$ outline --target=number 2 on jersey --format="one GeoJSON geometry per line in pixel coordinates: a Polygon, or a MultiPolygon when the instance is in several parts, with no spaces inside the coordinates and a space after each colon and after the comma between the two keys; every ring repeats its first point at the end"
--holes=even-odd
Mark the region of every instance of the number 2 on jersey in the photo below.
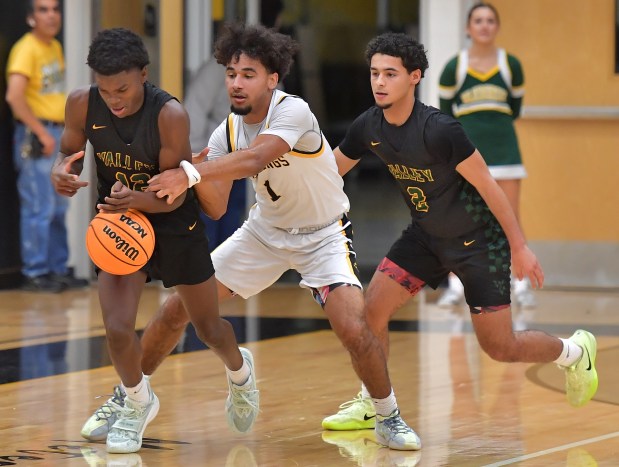
{"type": "Polygon", "coordinates": [[[427,199],[422,189],[415,187],[408,187],[407,190],[408,193],[411,197],[411,202],[415,207],[417,211],[422,212],[427,212],[429,209],[428,205],[426,201],[427,199]]]}

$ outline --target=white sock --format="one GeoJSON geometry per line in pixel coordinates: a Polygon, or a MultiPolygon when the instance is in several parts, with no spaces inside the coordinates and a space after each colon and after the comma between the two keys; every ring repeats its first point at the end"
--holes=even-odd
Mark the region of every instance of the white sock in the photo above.
{"type": "Polygon", "coordinates": [[[563,348],[562,352],[558,358],[554,362],[563,367],[570,367],[580,359],[583,353],[583,351],[581,347],[569,339],[560,338],[563,344],[563,348]]]}
{"type": "Polygon", "coordinates": [[[451,273],[448,277],[448,285],[449,289],[458,293],[461,294],[464,292],[464,288],[462,283],[458,277],[455,274],[451,273]]]}
{"type": "Polygon", "coordinates": [[[393,388],[390,394],[387,398],[381,399],[372,398],[373,403],[377,414],[384,417],[389,416],[393,411],[397,409],[397,402],[394,393],[393,388]]]}
{"type": "Polygon", "coordinates": [[[365,399],[367,399],[371,398],[371,396],[365,385],[365,384],[362,383],[361,388],[361,397],[365,399]]]}
{"type": "Polygon", "coordinates": [[[513,278],[512,283],[513,285],[513,289],[514,293],[520,293],[529,290],[529,283],[528,279],[521,279],[513,278]]]}
{"type": "Polygon", "coordinates": [[[123,387],[128,398],[135,402],[137,402],[142,405],[146,404],[150,401],[150,397],[147,380],[145,378],[143,374],[141,380],[136,386],[132,387],[126,387],[123,383],[123,387]]]}
{"type": "Polygon", "coordinates": [[[226,372],[231,380],[235,385],[242,386],[248,382],[251,374],[249,366],[244,358],[242,367],[238,370],[231,370],[226,367],[226,372]]]}

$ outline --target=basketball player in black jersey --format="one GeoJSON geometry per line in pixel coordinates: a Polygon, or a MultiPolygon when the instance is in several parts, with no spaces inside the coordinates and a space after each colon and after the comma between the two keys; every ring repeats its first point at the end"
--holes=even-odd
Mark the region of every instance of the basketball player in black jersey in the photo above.
{"type": "MultiPolygon", "coordinates": [[[[154,227],[156,243],[152,258],[142,270],[125,276],[117,276],[98,270],[98,288],[110,357],[124,386],[117,391],[126,393],[113,427],[104,427],[109,452],[135,452],[141,448],[143,431],[158,412],[159,403],[141,369],[142,349],[134,328],[140,295],[148,278],[161,279],[165,287],[174,287],[179,294],[201,340],[221,358],[228,373],[230,393],[226,402],[228,420],[233,430],[249,431],[258,412],[258,393],[253,375],[253,359],[249,350],[238,347],[232,325],[220,317],[213,266],[193,190],[188,190],[171,204],[145,190],[149,179],[164,170],[178,166],[181,161],[191,159],[188,116],[179,102],[167,93],[147,82],[148,54],[140,37],[127,29],[117,28],[100,32],[89,47],[88,64],[94,72],[95,85],[75,90],[69,95],[66,106],[66,125],[61,138],[60,151],[52,173],[52,178],[57,192],[70,197],[88,184],[79,180],[84,145],[88,139],[93,145],[97,171],[98,193],[97,210],[105,212],[124,212],[130,208],[145,212],[154,227]]],[[[85,426],[81,433],[90,439],[99,439],[93,427],[85,426]]]]}
{"type": "MultiPolygon", "coordinates": [[[[376,104],[356,119],[338,148],[334,150],[341,176],[345,174],[364,157],[378,156],[398,183],[412,216],[411,223],[380,263],[367,290],[365,310],[370,325],[381,340],[386,356],[388,352],[388,323],[391,316],[426,284],[436,288],[452,270],[463,282],[475,332],[482,349],[493,359],[505,362],[555,362],[566,370],[567,399],[573,406],[581,406],[590,400],[596,392],[598,380],[595,369],[596,341],[590,333],[578,329],[570,339],[560,339],[536,330],[513,332],[510,305],[510,263],[516,278],[528,277],[534,286],[541,287],[545,277],[535,256],[528,247],[507,198],[492,177],[482,157],[469,140],[458,121],[415,99],[415,89],[428,66],[423,46],[404,34],[386,33],[373,39],[366,48],[366,59],[370,67],[370,81],[376,104]]],[[[326,418],[322,423],[325,428],[340,429],[367,412],[368,405],[356,398],[353,404],[344,405],[344,411],[326,418]]]]}

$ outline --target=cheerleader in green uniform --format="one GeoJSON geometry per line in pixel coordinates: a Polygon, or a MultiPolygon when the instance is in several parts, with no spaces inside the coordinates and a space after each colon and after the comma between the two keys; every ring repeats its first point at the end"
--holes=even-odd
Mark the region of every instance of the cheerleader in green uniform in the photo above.
{"type": "MultiPolygon", "coordinates": [[[[519,60],[496,46],[495,41],[499,28],[499,16],[495,7],[487,3],[478,3],[470,9],[467,22],[467,33],[471,40],[470,48],[462,51],[447,63],[440,77],[440,107],[442,111],[455,117],[461,122],[468,136],[482,154],[493,176],[506,194],[518,219],[521,181],[527,174],[523,165],[513,122],[520,114],[524,89],[524,76],[519,60]]],[[[437,303],[442,306],[455,305],[463,299],[463,287],[458,278],[452,274],[449,280],[449,286],[437,303]]],[[[526,281],[514,280],[513,286],[516,303],[523,307],[530,308],[535,306],[535,300],[526,281]]]]}

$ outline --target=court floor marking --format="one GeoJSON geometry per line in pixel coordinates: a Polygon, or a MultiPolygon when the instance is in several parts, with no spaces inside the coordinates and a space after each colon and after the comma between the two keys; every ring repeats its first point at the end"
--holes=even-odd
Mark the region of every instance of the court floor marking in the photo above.
{"type": "Polygon", "coordinates": [[[571,448],[589,444],[617,437],[619,437],[619,431],[583,440],[576,442],[567,444],[548,449],[525,455],[490,464],[485,465],[482,467],[498,467],[508,465],[527,460],[566,450],[571,448]]]}

